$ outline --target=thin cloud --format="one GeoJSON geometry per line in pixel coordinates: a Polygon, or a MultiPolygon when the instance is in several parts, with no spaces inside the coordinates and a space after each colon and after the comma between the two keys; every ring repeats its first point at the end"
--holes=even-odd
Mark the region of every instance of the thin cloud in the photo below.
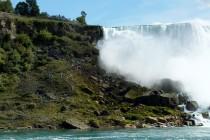
{"type": "Polygon", "coordinates": [[[204,5],[202,6],[209,7],[210,9],[210,0],[198,0],[204,5]]]}

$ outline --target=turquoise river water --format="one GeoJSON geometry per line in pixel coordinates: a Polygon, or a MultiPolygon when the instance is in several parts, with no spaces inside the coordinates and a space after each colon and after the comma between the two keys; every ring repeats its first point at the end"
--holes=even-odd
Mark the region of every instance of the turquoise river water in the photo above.
{"type": "Polygon", "coordinates": [[[46,131],[42,130],[30,131],[1,131],[0,134],[0,140],[210,140],[210,128],[198,127],[188,127],[184,128],[166,128],[144,129],[135,129],[105,130],[101,130],[81,131],[77,130],[71,131],[46,131]]]}

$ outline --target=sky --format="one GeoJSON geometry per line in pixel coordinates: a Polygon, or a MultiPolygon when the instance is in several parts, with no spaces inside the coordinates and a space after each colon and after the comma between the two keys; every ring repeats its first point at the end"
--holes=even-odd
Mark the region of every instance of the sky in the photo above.
{"type": "MultiPolygon", "coordinates": [[[[168,23],[181,22],[190,20],[199,19],[210,20],[210,0],[37,0],[38,3],[42,12],[47,12],[51,15],[59,15],[57,14],[63,15],[68,18],[73,19],[79,16],[82,10],[86,11],[87,15],[87,20],[88,24],[107,26],[107,27],[125,25],[123,26],[134,25],[146,24],[163,23],[168,23]]],[[[14,6],[21,0],[12,0],[14,6]]]]}

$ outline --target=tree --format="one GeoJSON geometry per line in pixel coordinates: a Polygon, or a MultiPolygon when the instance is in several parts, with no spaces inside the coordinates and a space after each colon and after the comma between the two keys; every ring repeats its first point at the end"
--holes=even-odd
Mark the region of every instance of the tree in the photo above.
{"type": "Polygon", "coordinates": [[[40,15],[40,17],[49,18],[49,14],[46,12],[41,12],[40,15]]]}
{"type": "Polygon", "coordinates": [[[26,0],[26,2],[20,2],[16,5],[15,12],[17,14],[23,15],[26,16],[36,16],[40,15],[40,10],[38,4],[37,6],[37,1],[35,0],[26,0]]]}
{"type": "Polygon", "coordinates": [[[27,5],[28,3],[29,9],[29,15],[32,16],[38,16],[40,14],[40,10],[36,0],[26,0],[27,5]]]}
{"type": "Polygon", "coordinates": [[[81,16],[76,18],[76,19],[80,24],[85,25],[86,25],[86,17],[87,15],[85,11],[81,11],[81,16]]]}
{"type": "Polygon", "coordinates": [[[13,11],[13,9],[12,4],[10,0],[0,0],[0,11],[5,12],[12,13],[13,11]]]}
{"type": "Polygon", "coordinates": [[[81,15],[84,17],[88,16],[86,15],[88,14],[84,11],[81,11],[81,15]]]}
{"type": "Polygon", "coordinates": [[[26,16],[29,15],[28,8],[29,10],[28,5],[28,4],[24,2],[20,2],[16,5],[15,12],[17,14],[26,16]]]}

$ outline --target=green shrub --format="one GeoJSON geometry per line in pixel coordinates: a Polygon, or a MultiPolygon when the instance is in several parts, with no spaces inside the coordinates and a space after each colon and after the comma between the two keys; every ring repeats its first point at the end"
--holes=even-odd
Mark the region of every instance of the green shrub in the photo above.
{"type": "Polygon", "coordinates": [[[99,122],[98,120],[90,120],[89,123],[90,126],[94,128],[99,128],[100,127],[99,122]]]}
{"type": "Polygon", "coordinates": [[[83,25],[84,25],[88,24],[86,22],[86,17],[87,15],[85,11],[81,11],[81,16],[76,18],[76,21],[83,25]]]}
{"type": "Polygon", "coordinates": [[[0,92],[5,92],[3,91],[11,90],[17,87],[17,86],[19,79],[16,75],[12,74],[1,74],[0,77],[0,92]]]}
{"type": "Polygon", "coordinates": [[[27,48],[32,47],[33,47],[33,44],[29,36],[25,34],[20,34],[18,35],[17,36],[17,37],[15,41],[17,44],[21,44],[25,47],[27,48]]]}
{"type": "Polygon", "coordinates": [[[4,12],[8,12],[9,13],[13,12],[13,9],[12,4],[10,0],[6,0],[6,1],[1,0],[0,3],[0,11],[4,12]]]}
{"type": "Polygon", "coordinates": [[[52,33],[51,33],[46,30],[41,30],[37,35],[36,39],[35,40],[37,44],[41,44],[44,43],[45,45],[50,44],[53,38],[53,37],[52,33]]]}
{"type": "Polygon", "coordinates": [[[4,50],[5,49],[0,48],[0,66],[5,64],[6,62],[6,56],[7,58],[6,53],[4,50]]]}

